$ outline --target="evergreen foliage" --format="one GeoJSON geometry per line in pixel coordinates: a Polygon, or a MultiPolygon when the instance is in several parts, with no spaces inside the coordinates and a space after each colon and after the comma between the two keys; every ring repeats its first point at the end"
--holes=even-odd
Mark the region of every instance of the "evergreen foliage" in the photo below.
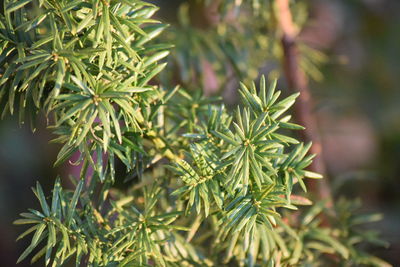
{"type": "MultiPolygon", "coordinates": [[[[4,115],[18,111],[21,123],[28,118],[34,128],[35,115],[42,111],[47,115],[49,126],[57,137],[52,141],[63,144],[54,165],[68,161],[75,152],[81,156],[75,164],[81,167],[80,177],[70,177],[74,190],[63,188],[60,177],[56,179],[52,194],[43,191],[39,183],[33,189],[42,210],[29,209],[14,224],[30,226],[18,239],[31,235],[31,243],[17,261],[30,257],[31,261],[43,260],[45,265],[60,266],[72,261],[78,266],[319,266],[329,263],[344,265],[361,264],[384,266],[385,262],[358,249],[357,244],[364,240],[381,244],[374,233],[357,231],[356,225],[376,220],[378,216],[358,216],[348,210],[356,205],[341,199],[333,209],[326,208],[323,202],[314,203],[307,197],[307,179],[322,179],[321,175],[307,170],[314,156],[307,153],[312,144],[304,144],[294,137],[293,130],[305,130],[293,122],[287,112],[294,103],[298,93],[282,99],[275,80],[261,77],[259,85],[247,81],[239,90],[241,101],[234,113],[224,107],[219,98],[203,96],[200,90],[193,91],[170,85],[173,69],[166,72],[163,84],[154,78],[167,66],[163,61],[174,43],[170,36],[164,37],[165,43],[153,41],[167,26],[151,18],[158,7],[140,0],[88,0],[84,1],[48,0],[6,0],[0,20],[0,100],[4,115]],[[127,190],[113,187],[114,181],[125,178],[116,176],[115,165],[117,161],[125,165],[128,176],[127,190]]],[[[178,44],[173,56],[187,62],[199,59],[184,56],[192,48],[183,42],[178,44]]],[[[246,76],[242,71],[245,59],[226,54],[218,60],[224,60],[225,56],[240,63],[236,68],[239,77],[246,76]]],[[[257,1],[249,1],[260,17],[272,14],[257,1]]],[[[226,1],[222,13],[241,1],[226,1]]],[[[224,46],[213,51],[216,56],[225,50],[224,46]]],[[[235,36],[229,36],[224,45],[234,42],[235,36]]],[[[191,64],[179,66],[191,72],[191,64]]],[[[219,42],[211,38],[206,42],[211,45],[219,42]]],[[[196,32],[204,41],[209,37],[196,32]]],[[[188,20],[184,27],[191,28],[188,20]]],[[[254,26],[252,31],[262,31],[254,26]]],[[[188,87],[203,86],[199,83],[188,87]]]]}

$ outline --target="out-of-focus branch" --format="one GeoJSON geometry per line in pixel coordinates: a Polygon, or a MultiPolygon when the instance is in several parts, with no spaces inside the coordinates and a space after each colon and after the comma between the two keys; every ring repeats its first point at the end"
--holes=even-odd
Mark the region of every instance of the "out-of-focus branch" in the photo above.
{"type": "Polygon", "coordinates": [[[302,132],[304,142],[313,142],[310,152],[317,155],[310,167],[312,171],[317,172],[325,176],[324,180],[313,180],[309,179],[308,184],[310,190],[316,194],[322,199],[327,199],[329,207],[332,205],[330,188],[326,178],[326,168],[323,158],[321,140],[318,130],[316,118],[313,114],[312,109],[313,104],[306,75],[300,68],[299,63],[299,52],[296,44],[297,30],[293,22],[288,0],[276,0],[277,15],[279,24],[282,34],[282,39],[281,39],[284,56],[283,56],[285,76],[289,87],[292,91],[299,91],[300,95],[295,105],[295,115],[297,122],[307,128],[302,132]]]}

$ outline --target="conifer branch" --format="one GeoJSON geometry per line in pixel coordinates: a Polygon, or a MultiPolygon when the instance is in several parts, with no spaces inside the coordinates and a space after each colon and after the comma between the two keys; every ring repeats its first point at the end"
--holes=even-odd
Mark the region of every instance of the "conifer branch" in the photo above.
{"type": "MultiPolygon", "coordinates": [[[[33,117],[40,110],[53,117],[51,127],[57,136],[54,142],[63,143],[54,165],[68,162],[81,168],[79,177],[71,177],[73,189],[63,188],[60,177],[56,179],[52,194],[44,192],[39,183],[33,190],[40,205],[38,210],[30,209],[13,223],[29,227],[18,239],[30,236],[31,242],[19,258],[19,262],[28,258],[33,262],[43,258],[46,266],[59,267],[74,261],[76,266],[148,266],[163,267],[224,266],[322,266],[330,263],[334,254],[334,265],[347,264],[389,266],[381,260],[357,248],[359,242],[380,242],[371,232],[356,232],[354,225],[379,220],[379,215],[361,216],[356,215],[357,203],[340,200],[333,208],[339,216],[330,219],[325,203],[308,200],[306,180],[323,178],[315,170],[326,172],[318,163],[310,170],[314,155],[309,153],[311,142],[303,143],[291,136],[292,130],[304,130],[303,126],[291,122],[291,116],[287,114],[299,95],[298,91],[282,99],[274,81],[268,84],[262,75],[259,85],[246,81],[239,86],[240,104],[235,111],[225,108],[219,97],[205,97],[199,79],[195,79],[187,91],[176,84],[159,84],[157,76],[161,71],[174,74],[180,68],[164,69],[170,46],[184,40],[176,31],[166,44],[151,41],[167,27],[151,18],[158,7],[141,0],[89,0],[81,1],[59,0],[4,0],[4,13],[0,18],[0,104],[3,114],[19,111],[22,123],[26,113],[33,117]],[[130,182],[122,181],[124,175],[114,167],[118,161],[122,163],[130,182]],[[80,151],[80,158],[71,163],[71,155],[80,151]],[[321,216],[330,220],[330,225],[321,223],[321,216]],[[33,6],[37,7],[37,14],[30,14],[33,6]]],[[[209,68],[229,62],[236,65],[238,78],[242,77],[240,65],[247,69],[246,59],[235,50],[225,51],[229,47],[234,48],[239,34],[233,35],[226,22],[210,35],[194,30],[183,11],[181,20],[186,21],[184,35],[190,38],[176,46],[175,56],[183,62],[191,62],[180,75],[201,63],[201,57],[193,56],[196,52],[218,54],[209,68]]],[[[287,1],[279,1],[288,81],[291,89],[302,92],[298,120],[308,128],[305,140],[319,141],[311,111],[311,101],[305,76],[298,66],[298,54],[295,42],[296,35],[287,1]]],[[[237,16],[243,18],[239,8],[252,2],[245,12],[265,10],[271,12],[260,5],[271,5],[271,1],[220,1],[204,0],[203,4],[214,4],[213,12],[235,10],[237,16]]],[[[257,26],[248,34],[267,38],[264,29],[257,26]]],[[[259,19],[264,28],[271,14],[265,14],[259,19]]],[[[242,42],[242,52],[251,49],[242,42]]],[[[252,17],[246,26],[254,27],[252,17]]],[[[320,195],[329,195],[329,191],[319,191],[320,195]]],[[[253,42],[255,38],[244,38],[253,42]]]]}

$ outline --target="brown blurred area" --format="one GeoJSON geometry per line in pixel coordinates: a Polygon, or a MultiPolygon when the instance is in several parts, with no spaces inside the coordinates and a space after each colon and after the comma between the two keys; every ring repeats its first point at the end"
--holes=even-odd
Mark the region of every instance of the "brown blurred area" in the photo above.
{"type": "MultiPolygon", "coordinates": [[[[316,103],[314,110],[318,120],[324,148],[324,157],[326,161],[332,186],[337,195],[344,195],[352,198],[361,197],[364,203],[364,210],[368,212],[379,212],[384,214],[384,220],[371,226],[382,233],[382,238],[392,243],[388,249],[380,249],[374,253],[396,266],[400,266],[400,185],[400,14],[400,0],[315,0],[308,1],[310,9],[310,18],[300,37],[301,41],[326,53],[330,60],[321,69],[324,80],[311,83],[312,94],[316,103]]],[[[58,150],[57,146],[48,144],[52,134],[46,129],[44,119],[38,123],[37,131],[33,134],[27,126],[19,127],[15,117],[9,117],[0,122],[0,215],[0,266],[14,266],[17,259],[27,245],[28,240],[14,242],[24,228],[11,225],[19,213],[38,206],[30,189],[38,179],[48,192],[56,176],[61,170],[56,170],[52,166],[58,150]]],[[[159,1],[154,1],[161,6],[161,16],[174,18],[178,3],[183,1],[159,1]]],[[[215,79],[210,79],[210,94],[216,91],[215,79]]],[[[31,266],[27,260],[17,266],[31,266]]],[[[206,70],[208,62],[202,62],[206,70]]]]}
{"type": "Polygon", "coordinates": [[[384,221],[370,226],[382,232],[382,237],[391,243],[391,247],[373,252],[396,266],[400,266],[400,234],[398,230],[400,226],[400,92],[399,62],[400,58],[400,2],[395,0],[328,1],[318,0],[312,2],[310,25],[302,33],[302,40],[325,52],[331,60],[322,69],[324,81],[312,84],[313,96],[318,104],[315,109],[323,141],[324,155],[329,171],[332,186],[337,195],[344,195],[350,198],[362,198],[365,212],[379,212],[384,214],[384,221]]]}

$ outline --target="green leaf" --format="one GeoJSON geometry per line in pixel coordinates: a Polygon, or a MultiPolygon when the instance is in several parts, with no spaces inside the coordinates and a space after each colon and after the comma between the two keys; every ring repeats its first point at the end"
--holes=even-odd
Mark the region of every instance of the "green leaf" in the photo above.
{"type": "MultiPolygon", "coordinates": [[[[37,230],[38,227],[39,229],[40,225],[41,224],[37,224],[31,227],[27,230],[18,236],[16,240],[17,241],[23,238],[29,234],[37,230]]],[[[15,221],[14,224],[16,224],[15,221]]],[[[40,222],[39,220],[38,222],[40,222]]]]}
{"type": "Polygon", "coordinates": [[[5,9],[7,13],[10,13],[15,11],[21,8],[32,1],[33,0],[21,0],[17,1],[14,1],[8,4],[5,9]]]}
{"type": "Polygon", "coordinates": [[[28,224],[36,224],[41,222],[41,220],[37,219],[18,219],[14,221],[13,224],[19,225],[28,224]]]}
{"type": "Polygon", "coordinates": [[[76,33],[78,33],[82,31],[84,29],[90,24],[88,23],[94,22],[93,19],[93,14],[91,11],[90,13],[86,15],[84,19],[82,19],[82,20],[78,25],[76,31],[76,33]]]}
{"type": "Polygon", "coordinates": [[[166,67],[167,63],[163,63],[163,64],[156,65],[156,67],[148,73],[147,73],[145,77],[140,81],[139,86],[143,86],[145,85],[153,78],[158,74],[166,67]]]}
{"type": "Polygon", "coordinates": [[[51,209],[51,213],[52,215],[56,214],[60,207],[59,199],[61,191],[61,184],[60,177],[57,177],[55,183],[53,190],[52,203],[51,209]]]}
{"type": "Polygon", "coordinates": [[[53,88],[52,97],[54,98],[58,96],[59,94],[63,83],[66,70],[66,68],[64,60],[60,59],[57,62],[57,72],[54,89],[53,88]]]}
{"type": "MultiPolygon", "coordinates": [[[[274,96],[277,83],[277,79],[274,79],[270,85],[268,90],[266,98],[268,105],[270,105],[274,102],[273,100],[273,96],[274,96]]],[[[264,77],[264,81],[265,83],[265,79],[264,77]]]]}
{"type": "Polygon", "coordinates": [[[19,263],[27,257],[33,250],[37,245],[43,238],[43,231],[45,230],[46,226],[43,222],[42,224],[38,225],[37,229],[34,235],[31,243],[27,248],[21,255],[16,262],[19,263]]]}
{"type": "Polygon", "coordinates": [[[84,180],[80,180],[75,190],[72,198],[68,206],[66,220],[67,224],[71,224],[71,220],[75,212],[77,203],[78,203],[79,198],[84,185],[84,180]]]}
{"type": "Polygon", "coordinates": [[[78,150],[78,147],[74,146],[72,146],[65,144],[57,156],[57,159],[55,163],[54,162],[54,167],[58,166],[62,163],[66,161],[65,160],[69,159],[72,155],[72,154],[78,150]]]}
{"type": "Polygon", "coordinates": [[[50,216],[50,212],[49,207],[45,198],[42,188],[39,183],[38,181],[36,184],[36,190],[35,194],[36,194],[39,200],[41,207],[43,211],[46,216],[50,216]]]}
{"type": "Polygon", "coordinates": [[[41,223],[37,229],[32,239],[32,243],[31,244],[32,246],[36,246],[37,245],[40,238],[43,232],[46,228],[46,224],[45,223],[41,223]]]}
{"type": "Polygon", "coordinates": [[[170,52],[168,51],[162,51],[157,53],[147,58],[143,59],[143,68],[145,68],[150,65],[157,62],[162,59],[169,55],[170,52]]]}
{"type": "Polygon", "coordinates": [[[90,95],[94,95],[95,94],[94,91],[87,86],[80,80],[76,77],[72,75],[71,74],[71,78],[74,82],[74,83],[86,93],[90,95]]]}
{"type": "Polygon", "coordinates": [[[76,114],[80,112],[82,112],[82,110],[85,110],[91,103],[92,105],[92,101],[91,99],[87,99],[83,101],[81,101],[76,104],[65,113],[57,122],[56,127],[58,127],[64,122],[76,114]]]}
{"type": "Polygon", "coordinates": [[[276,133],[271,134],[277,139],[285,143],[294,144],[298,144],[301,143],[297,140],[291,137],[284,135],[276,133]]]}
{"type": "Polygon", "coordinates": [[[32,252],[35,247],[31,245],[21,254],[22,255],[18,258],[17,263],[17,264],[21,262],[23,260],[32,252]]]}
{"type": "Polygon", "coordinates": [[[318,179],[322,179],[323,177],[322,175],[314,172],[308,171],[304,171],[304,176],[308,178],[318,179]]]}
{"type": "Polygon", "coordinates": [[[237,146],[241,144],[240,143],[224,134],[220,133],[216,131],[212,130],[211,133],[217,137],[225,141],[230,144],[237,146]]]}

